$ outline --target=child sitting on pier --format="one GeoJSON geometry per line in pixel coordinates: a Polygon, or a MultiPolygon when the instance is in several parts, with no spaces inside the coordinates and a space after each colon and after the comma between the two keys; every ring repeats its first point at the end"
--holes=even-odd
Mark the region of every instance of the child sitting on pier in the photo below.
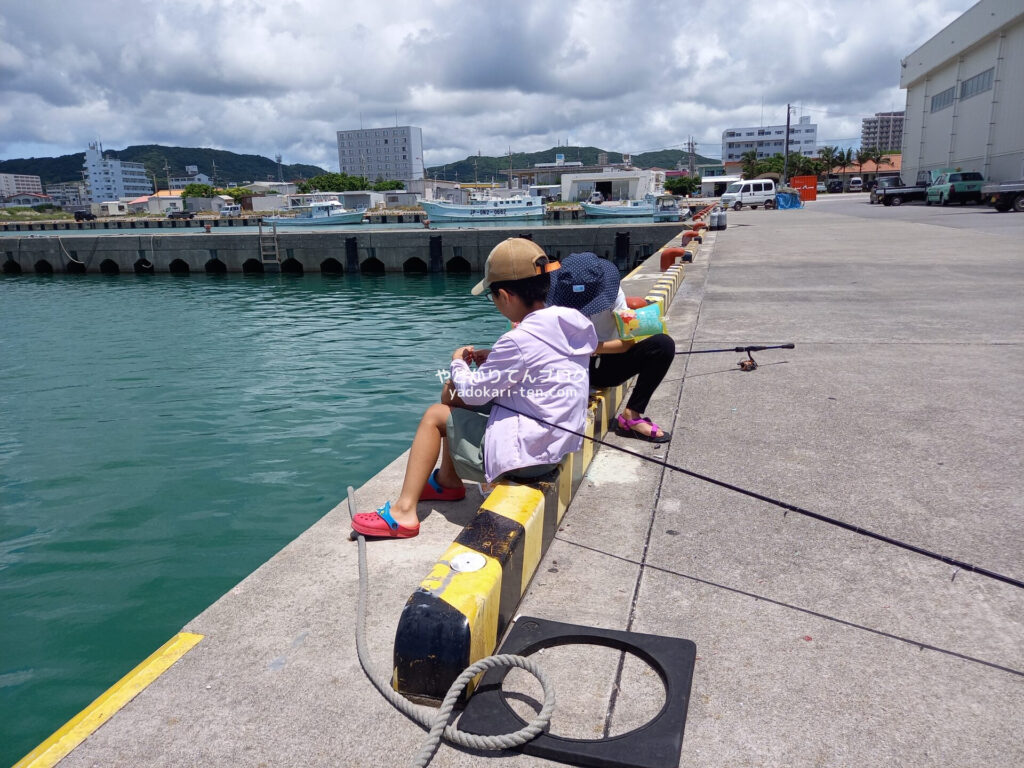
{"type": "Polygon", "coordinates": [[[549,270],[558,268],[533,241],[521,238],[510,238],[497,245],[487,257],[483,280],[471,290],[475,296],[487,291],[497,310],[515,325],[487,351],[464,346],[453,351],[446,398],[426,410],[412,443],[400,496],[371,513],[355,514],[351,528],[365,536],[409,538],[419,534],[418,500],[456,500],[465,497],[464,479],[478,482],[539,477],[552,471],[565,455],[581,448],[588,397],[588,362],[598,343],[593,324],[576,309],[545,305],[550,282],[549,270]],[[440,453],[441,466],[434,469],[440,453]],[[468,363],[477,363],[475,372],[468,363]]]}

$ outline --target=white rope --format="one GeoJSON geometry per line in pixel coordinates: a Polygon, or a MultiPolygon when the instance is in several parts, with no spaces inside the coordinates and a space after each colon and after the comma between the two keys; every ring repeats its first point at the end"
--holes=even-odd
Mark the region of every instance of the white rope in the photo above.
{"type": "MultiPolygon", "coordinates": [[[[392,706],[430,731],[413,763],[414,768],[426,768],[433,757],[442,737],[453,744],[479,750],[500,750],[513,748],[533,739],[548,727],[555,704],[554,686],[540,667],[529,658],[508,654],[493,655],[482,659],[464,670],[450,687],[439,709],[416,705],[391,688],[388,676],[382,676],[372,666],[366,649],[365,628],[368,577],[366,564],[365,537],[357,533],[358,550],[359,584],[356,630],[357,655],[360,663],[371,682],[392,706]],[[494,736],[483,736],[466,733],[447,723],[456,702],[467,684],[478,674],[486,670],[504,666],[518,667],[534,675],[541,684],[544,694],[543,706],[537,716],[523,728],[513,733],[494,736]]],[[[347,492],[350,517],[354,515],[354,490],[350,485],[347,492]]]]}

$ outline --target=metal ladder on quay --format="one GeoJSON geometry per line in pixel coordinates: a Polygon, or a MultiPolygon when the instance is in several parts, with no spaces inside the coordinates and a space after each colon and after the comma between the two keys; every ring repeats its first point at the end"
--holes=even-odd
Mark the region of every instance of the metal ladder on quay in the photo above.
{"type": "Polygon", "coordinates": [[[281,272],[277,234],[276,223],[271,224],[265,231],[263,220],[259,219],[259,238],[260,260],[265,273],[281,272]]]}

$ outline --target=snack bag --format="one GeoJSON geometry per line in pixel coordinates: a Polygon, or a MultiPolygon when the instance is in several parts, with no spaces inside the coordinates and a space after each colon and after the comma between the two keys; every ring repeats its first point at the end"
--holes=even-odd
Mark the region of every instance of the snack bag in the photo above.
{"type": "Polygon", "coordinates": [[[643,307],[635,309],[630,308],[613,311],[619,338],[625,340],[638,340],[653,335],[665,332],[665,327],[661,312],[661,302],[656,302],[643,307]]]}

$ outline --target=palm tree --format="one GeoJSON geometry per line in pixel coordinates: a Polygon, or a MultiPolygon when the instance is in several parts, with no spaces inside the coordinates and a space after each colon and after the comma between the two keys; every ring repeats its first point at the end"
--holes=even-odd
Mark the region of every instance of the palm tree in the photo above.
{"type": "Polygon", "coordinates": [[[879,176],[879,172],[882,165],[893,165],[888,156],[879,149],[875,147],[873,147],[869,149],[869,160],[875,163],[876,167],[876,183],[879,176]]]}
{"type": "Polygon", "coordinates": [[[846,177],[846,169],[854,163],[853,150],[849,148],[845,150],[838,150],[834,159],[835,165],[841,169],[843,174],[843,188],[844,192],[848,191],[848,180],[846,177]]]}
{"type": "Polygon", "coordinates": [[[748,179],[753,178],[758,174],[758,168],[759,162],[756,149],[752,149],[742,153],[740,158],[743,176],[748,179]]]}
{"type": "Polygon", "coordinates": [[[862,172],[863,165],[871,160],[871,148],[861,148],[856,151],[855,160],[858,167],[858,175],[862,175],[863,171],[862,172]]]}
{"type": "Polygon", "coordinates": [[[824,169],[825,179],[827,181],[833,167],[835,166],[836,156],[839,150],[834,146],[825,145],[820,148],[818,152],[819,157],[825,167],[824,169]]]}

